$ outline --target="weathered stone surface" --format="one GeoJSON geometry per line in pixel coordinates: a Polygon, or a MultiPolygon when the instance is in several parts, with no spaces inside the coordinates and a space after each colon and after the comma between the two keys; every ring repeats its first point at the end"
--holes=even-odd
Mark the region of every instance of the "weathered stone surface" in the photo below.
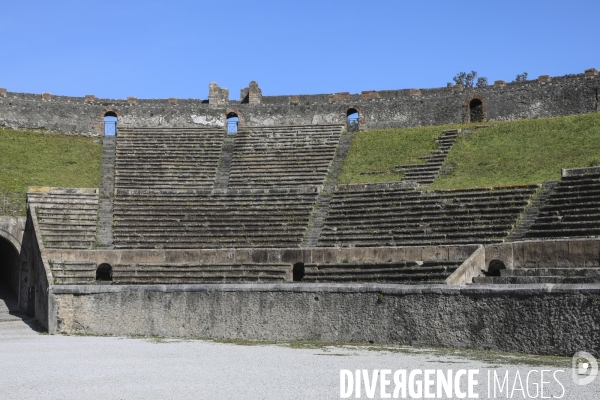
{"type": "Polygon", "coordinates": [[[600,315],[596,312],[600,304],[600,285],[523,285],[519,287],[467,286],[328,285],[324,284],[306,285],[289,283],[280,285],[179,285],[103,287],[99,286],[55,286],[50,289],[50,308],[54,317],[50,324],[50,333],[70,333],[230,338],[270,340],[316,340],[328,342],[360,342],[391,343],[416,346],[434,346],[498,350],[516,352],[570,356],[582,349],[596,355],[600,355],[600,315]]]}
{"type": "MultiPolygon", "coordinates": [[[[212,82],[209,89],[209,100],[180,100],[175,104],[168,100],[124,100],[96,99],[91,102],[82,97],[53,96],[45,100],[39,95],[8,92],[4,98],[0,91],[0,125],[15,128],[40,129],[85,135],[102,136],[102,119],[107,111],[117,112],[120,126],[177,127],[203,126],[224,127],[228,110],[233,104],[240,119],[254,126],[328,124],[345,124],[349,108],[360,109],[361,121],[361,130],[390,127],[403,127],[460,123],[464,117],[464,104],[474,93],[469,90],[456,90],[452,88],[420,89],[421,95],[411,94],[411,89],[368,92],[364,99],[362,94],[339,93],[334,95],[322,94],[288,96],[256,96],[252,104],[229,100],[229,91],[212,82]]],[[[510,120],[590,113],[598,110],[597,90],[600,85],[600,75],[589,73],[545,79],[477,88],[477,93],[487,100],[487,119],[492,120],[510,120]]]]}

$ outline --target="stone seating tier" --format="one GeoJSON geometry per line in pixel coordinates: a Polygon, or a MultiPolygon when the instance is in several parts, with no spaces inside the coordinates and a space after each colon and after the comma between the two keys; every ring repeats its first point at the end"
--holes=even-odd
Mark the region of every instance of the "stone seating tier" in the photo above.
{"type": "Polygon", "coordinates": [[[171,248],[176,249],[199,248],[246,247],[298,247],[307,229],[309,218],[315,203],[319,187],[306,187],[301,189],[237,189],[206,191],[131,191],[117,190],[114,203],[114,238],[115,248],[171,248]]]}
{"type": "Polygon", "coordinates": [[[406,188],[364,188],[360,191],[336,190],[332,199],[319,242],[319,246],[433,245],[438,244],[492,243],[502,241],[513,227],[517,219],[537,189],[539,185],[528,185],[516,187],[423,192],[406,188]]]}
{"type": "Polygon", "coordinates": [[[428,283],[443,283],[461,265],[462,261],[404,261],[400,262],[376,263],[365,263],[311,264],[305,264],[305,274],[301,282],[320,283],[330,282],[335,283],[360,282],[413,284],[428,283]]]}
{"type": "Polygon", "coordinates": [[[206,264],[154,264],[150,263],[128,264],[112,264],[112,281],[96,281],[96,264],[92,262],[54,262],[50,261],[55,284],[183,284],[206,283],[225,283],[246,282],[269,283],[285,282],[291,280],[292,268],[291,264],[279,263],[206,264]]]}
{"type": "Polygon", "coordinates": [[[229,187],[273,187],[305,185],[318,185],[323,184],[335,155],[343,128],[339,125],[310,125],[311,126],[253,127],[245,128],[236,134],[233,151],[229,179],[229,187]]]}
{"type": "Polygon", "coordinates": [[[600,235],[600,211],[600,174],[595,173],[581,175],[563,176],[540,209],[529,229],[525,234],[525,239],[532,238],[556,238],[577,237],[596,236],[600,235]]]}
{"type": "Polygon", "coordinates": [[[213,186],[225,136],[223,129],[194,128],[121,128],[117,137],[115,164],[115,187],[125,189],[187,188],[185,189],[208,188],[213,186]]]}
{"type": "Polygon", "coordinates": [[[520,268],[516,269],[506,269],[500,271],[500,276],[486,276],[473,278],[473,283],[480,284],[538,284],[542,283],[553,284],[585,284],[600,283],[600,268],[520,268]]]}
{"type": "Polygon", "coordinates": [[[95,246],[98,214],[98,189],[92,189],[34,188],[30,188],[27,196],[30,209],[36,216],[39,226],[42,242],[46,248],[83,249],[90,249],[95,246]]]}

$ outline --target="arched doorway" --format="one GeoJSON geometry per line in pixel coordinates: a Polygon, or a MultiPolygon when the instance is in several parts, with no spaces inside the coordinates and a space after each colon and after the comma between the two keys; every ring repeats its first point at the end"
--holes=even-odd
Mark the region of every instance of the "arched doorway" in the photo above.
{"type": "Polygon", "coordinates": [[[10,312],[17,309],[17,294],[19,290],[20,257],[19,252],[10,241],[0,236],[0,313],[6,307],[10,312]]]}
{"type": "Polygon", "coordinates": [[[473,123],[483,122],[485,119],[482,100],[475,98],[469,102],[469,112],[470,122],[473,123]]]}
{"type": "Polygon", "coordinates": [[[104,135],[107,136],[116,136],[117,132],[117,115],[114,111],[109,111],[105,113],[104,118],[104,135]]]}
{"type": "Polygon", "coordinates": [[[349,108],[346,113],[347,117],[347,130],[350,132],[358,132],[359,130],[359,114],[358,110],[354,108],[349,108]]]}
{"type": "Polygon", "coordinates": [[[237,133],[238,129],[239,121],[239,116],[234,112],[229,112],[226,117],[227,119],[227,134],[233,134],[237,133]]]}
{"type": "Polygon", "coordinates": [[[110,284],[113,280],[113,270],[111,265],[106,263],[102,263],[97,267],[96,274],[96,282],[102,284],[110,284]]]}

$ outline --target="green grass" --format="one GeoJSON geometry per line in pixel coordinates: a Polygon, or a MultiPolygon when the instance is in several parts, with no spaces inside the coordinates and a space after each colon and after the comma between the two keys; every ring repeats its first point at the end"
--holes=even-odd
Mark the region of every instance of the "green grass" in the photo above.
{"type": "Polygon", "coordinates": [[[98,187],[100,183],[100,167],[102,155],[102,146],[99,139],[69,136],[58,134],[22,131],[7,129],[0,129],[0,214],[7,215],[24,215],[25,209],[25,195],[28,186],[83,187],[98,187]]]}
{"type": "Polygon", "coordinates": [[[438,178],[430,188],[435,189],[444,189],[529,184],[560,179],[561,168],[574,168],[600,165],[600,113],[549,119],[538,119],[496,123],[489,129],[472,131],[471,137],[459,137],[445,163],[455,167],[450,174],[438,178]]]}
{"type": "Polygon", "coordinates": [[[573,168],[600,165],[600,113],[547,119],[522,120],[511,122],[486,122],[491,128],[474,130],[475,126],[483,124],[466,124],[373,131],[356,134],[341,173],[339,183],[357,183],[399,181],[401,176],[392,174],[360,175],[364,171],[391,169],[397,164],[423,163],[418,158],[436,148],[434,140],[443,130],[459,128],[472,131],[465,136],[460,135],[444,164],[452,168],[449,174],[439,177],[429,189],[449,189],[530,184],[559,179],[561,168],[573,168]]]}
{"type": "Polygon", "coordinates": [[[387,129],[356,133],[353,140],[338,180],[339,184],[382,182],[398,181],[402,178],[402,174],[375,174],[361,175],[361,172],[367,172],[393,169],[394,165],[424,163],[425,161],[417,157],[425,155],[438,148],[437,143],[433,140],[440,135],[442,130],[449,129],[456,129],[456,125],[447,125],[443,126],[435,126],[399,129],[387,129]]]}

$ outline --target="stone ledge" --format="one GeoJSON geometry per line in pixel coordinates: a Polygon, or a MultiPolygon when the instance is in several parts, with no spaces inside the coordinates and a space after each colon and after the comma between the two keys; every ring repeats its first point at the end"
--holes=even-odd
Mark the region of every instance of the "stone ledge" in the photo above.
{"type": "Polygon", "coordinates": [[[299,283],[271,284],[263,284],[250,283],[246,284],[192,284],[168,285],[54,285],[49,288],[49,294],[68,294],[81,295],[125,292],[130,291],[145,292],[301,292],[342,293],[375,293],[404,295],[434,293],[439,294],[472,295],[484,295],[495,296],[504,295],[521,296],[526,295],[535,296],[548,293],[575,294],[581,293],[600,294],[600,284],[561,284],[485,285],[453,285],[431,284],[422,285],[388,284],[337,284],[323,283],[305,284],[299,283]]]}

